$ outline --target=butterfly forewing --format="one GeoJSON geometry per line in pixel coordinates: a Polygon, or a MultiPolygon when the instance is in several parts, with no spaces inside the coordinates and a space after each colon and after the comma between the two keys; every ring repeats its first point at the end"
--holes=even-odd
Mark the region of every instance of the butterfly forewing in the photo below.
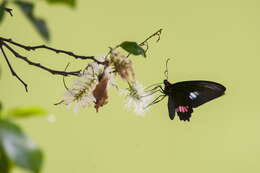
{"type": "MultiPolygon", "coordinates": [[[[224,86],[218,83],[209,81],[185,81],[183,82],[179,82],[172,85],[172,93],[178,97],[177,95],[183,95],[183,100],[186,100],[187,103],[188,101],[190,105],[195,108],[207,102],[223,95],[226,89],[224,86]]],[[[181,99],[180,97],[177,99],[181,99]]]]}

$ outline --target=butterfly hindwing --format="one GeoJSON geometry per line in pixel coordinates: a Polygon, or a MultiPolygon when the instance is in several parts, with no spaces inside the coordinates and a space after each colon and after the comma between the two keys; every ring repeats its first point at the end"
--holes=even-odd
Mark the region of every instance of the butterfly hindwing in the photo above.
{"type": "Polygon", "coordinates": [[[189,121],[192,113],[193,111],[193,110],[191,106],[186,106],[187,105],[183,106],[178,106],[176,109],[176,111],[178,115],[180,120],[189,121]]]}
{"type": "Polygon", "coordinates": [[[188,92],[187,92],[184,90],[179,90],[177,91],[173,90],[173,96],[175,103],[175,110],[173,111],[177,112],[177,116],[178,115],[180,120],[189,121],[190,118],[193,111],[192,107],[191,102],[188,96],[188,92]]]}
{"type": "Polygon", "coordinates": [[[168,98],[168,110],[170,119],[173,120],[175,115],[175,109],[174,100],[173,96],[170,95],[168,98]]]}

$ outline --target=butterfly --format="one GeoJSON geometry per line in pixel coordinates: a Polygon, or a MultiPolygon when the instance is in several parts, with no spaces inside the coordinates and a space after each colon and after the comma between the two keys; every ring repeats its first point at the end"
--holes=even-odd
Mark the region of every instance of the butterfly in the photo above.
{"type": "MultiPolygon", "coordinates": [[[[171,84],[167,79],[163,81],[164,87],[164,88],[160,85],[158,85],[152,89],[153,91],[157,92],[159,87],[159,90],[162,94],[153,101],[150,105],[157,103],[164,99],[167,95],[168,97],[168,110],[170,119],[173,120],[175,116],[176,112],[179,117],[180,120],[186,121],[190,121],[191,116],[193,112],[193,108],[197,108],[203,104],[208,102],[221,96],[224,95],[226,88],[221,84],[215,82],[209,81],[198,80],[190,81],[184,81],[171,84]]],[[[168,71],[168,70],[164,71],[167,75],[168,71]]],[[[166,67],[167,69],[167,65],[166,63],[166,67]]]]}

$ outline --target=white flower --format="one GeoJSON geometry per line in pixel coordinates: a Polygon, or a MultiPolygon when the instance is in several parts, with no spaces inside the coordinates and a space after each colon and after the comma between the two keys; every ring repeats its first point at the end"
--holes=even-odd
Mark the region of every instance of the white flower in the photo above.
{"type": "Polygon", "coordinates": [[[72,111],[77,112],[78,108],[81,107],[88,107],[93,106],[93,104],[95,101],[95,99],[92,93],[93,90],[95,85],[91,86],[87,86],[77,89],[71,89],[66,92],[64,98],[63,103],[68,106],[69,109],[72,104],[75,104],[74,110],[72,111]]]}
{"type": "Polygon", "coordinates": [[[136,114],[139,115],[144,115],[145,111],[147,110],[147,106],[148,106],[152,99],[152,95],[148,93],[145,92],[144,89],[141,84],[135,82],[133,83],[129,83],[129,88],[127,91],[127,97],[126,95],[127,100],[126,107],[129,109],[133,109],[136,114]]]}
{"type": "Polygon", "coordinates": [[[83,72],[80,76],[81,77],[87,79],[93,79],[98,80],[98,79],[103,72],[104,70],[104,65],[100,64],[99,64],[96,62],[91,62],[93,63],[89,63],[87,67],[85,68],[83,72]]]}
{"type": "Polygon", "coordinates": [[[78,108],[81,107],[88,107],[93,106],[96,101],[95,97],[93,95],[93,91],[97,85],[99,81],[99,77],[103,74],[104,69],[104,65],[96,63],[97,62],[93,62],[89,64],[88,65],[80,76],[74,82],[75,87],[71,89],[68,90],[65,94],[63,101],[63,103],[69,107],[73,104],[75,104],[74,111],[75,112],[77,112],[78,108]]]}
{"type": "Polygon", "coordinates": [[[77,112],[78,108],[82,107],[86,107],[95,106],[96,110],[98,107],[103,106],[106,102],[107,104],[107,88],[111,86],[111,85],[115,85],[114,79],[114,75],[112,72],[112,67],[110,66],[105,66],[96,62],[93,62],[88,64],[88,65],[80,75],[74,82],[75,87],[71,89],[68,90],[64,97],[63,102],[63,103],[69,107],[73,104],[75,105],[74,110],[74,112],[77,112]]]}

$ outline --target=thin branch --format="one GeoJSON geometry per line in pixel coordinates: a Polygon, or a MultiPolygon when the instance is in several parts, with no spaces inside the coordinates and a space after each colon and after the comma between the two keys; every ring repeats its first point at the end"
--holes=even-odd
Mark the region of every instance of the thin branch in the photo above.
{"type": "Polygon", "coordinates": [[[147,38],[142,42],[138,45],[143,46],[146,44],[148,45],[148,41],[152,38],[156,36],[158,36],[157,40],[155,41],[158,42],[160,40],[162,31],[164,29],[160,29],[154,33],[147,38]]]}
{"type": "Polygon", "coordinates": [[[64,101],[65,100],[62,100],[56,103],[53,104],[56,106],[62,104],[64,101]]]}
{"type": "Polygon", "coordinates": [[[70,72],[54,70],[44,66],[39,63],[36,63],[31,61],[26,57],[21,55],[17,52],[11,47],[7,44],[3,42],[2,45],[6,47],[14,56],[20,59],[21,59],[26,62],[30,65],[35,66],[51,73],[54,75],[58,75],[67,76],[71,75],[78,76],[80,74],[80,70],[76,71],[72,71],[70,72]]]}
{"type": "Polygon", "coordinates": [[[3,47],[3,45],[2,42],[0,47],[5,59],[12,74],[14,76],[24,85],[26,92],[28,92],[28,87],[27,89],[28,86],[16,73],[13,69],[5,53],[3,47]]]}
{"type": "MultiPolygon", "coordinates": [[[[37,67],[49,72],[54,75],[58,75],[67,76],[71,75],[74,76],[79,76],[79,75],[81,71],[82,70],[66,72],[67,66],[65,70],[66,71],[61,71],[52,69],[48,67],[44,66],[39,63],[31,61],[27,57],[22,55],[15,50],[12,46],[16,46],[23,49],[27,51],[35,51],[39,49],[44,49],[53,52],[58,53],[56,54],[61,53],[75,58],[76,59],[88,60],[92,60],[97,63],[100,64],[104,65],[105,67],[109,65],[107,61],[100,61],[93,56],[86,56],[78,55],[70,51],[63,50],[50,47],[45,45],[31,46],[27,46],[23,44],[16,42],[11,39],[0,37],[0,45],[2,52],[9,67],[12,73],[25,87],[25,88],[27,92],[27,84],[16,74],[11,65],[4,51],[3,46],[9,50],[15,57],[20,59],[26,62],[30,65],[37,67]]],[[[149,49],[148,41],[152,38],[158,35],[157,42],[161,39],[160,38],[162,31],[162,29],[160,29],[154,33],[147,38],[142,42],[138,45],[142,46],[146,46],[145,52],[149,49]]],[[[12,9],[7,8],[3,7],[6,11],[10,13],[11,17],[12,15],[12,9]]],[[[110,50],[106,56],[107,58],[113,49],[112,48],[110,48],[110,50]]],[[[63,81],[66,89],[67,89],[65,82],[63,77],[63,81]]],[[[129,53],[127,57],[130,55],[129,53]]]]}
{"type": "Polygon", "coordinates": [[[92,56],[86,56],[78,55],[70,51],[60,50],[62,49],[56,49],[45,45],[31,46],[27,46],[16,42],[11,39],[7,39],[7,38],[0,37],[0,41],[1,40],[5,42],[7,42],[24,49],[28,51],[34,50],[32,51],[34,51],[38,49],[46,49],[56,53],[62,53],[75,58],[76,59],[81,59],[85,60],[87,59],[92,60],[100,64],[104,64],[104,62],[102,62],[94,58],[96,57],[92,56]]]}
{"type": "MultiPolygon", "coordinates": [[[[161,37],[161,34],[163,29],[160,29],[154,33],[147,38],[138,45],[141,46],[146,46],[145,51],[145,53],[148,51],[149,47],[148,41],[152,38],[156,36],[158,37],[156,41],[156,42],[160,41],[161,37]]],[[[128,57],[132,54],[130,53],[126,56],[128,57]]],[[[119,47],[118,45],[116,48],[119,47]]]]}

